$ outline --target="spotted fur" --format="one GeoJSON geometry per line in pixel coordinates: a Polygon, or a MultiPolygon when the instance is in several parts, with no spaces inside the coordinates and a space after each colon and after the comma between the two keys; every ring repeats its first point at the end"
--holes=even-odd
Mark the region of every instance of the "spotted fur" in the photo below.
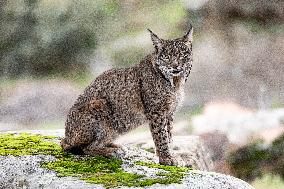
{"type": "Polygon", "coordinates": [[[187,34],[181,38],[170,40],[165,40],[161,39],[150,30],[151,38],[155,48],[155,52],[145,57],[140,63],[129,68],[119,69],[113,69],[105,72],[96,78],[84,91],[78,98],[68,114],[65,126],[65,137],[61,142],[62,149],[71,151],[75,149],[81,149],[85,154],[94,155],[112,156],[121,148],[112,143],[118,136],[124,134],[137,127],[148,122],[155,145],[157,154],[161,164],[172,165],[176,164],[170,149],[170,144],[172,136],[171,132],[173,123],[173,117],[177,107],[182,102],[184,84],[190,72],[192,65],[192,27],[187,34]]]}

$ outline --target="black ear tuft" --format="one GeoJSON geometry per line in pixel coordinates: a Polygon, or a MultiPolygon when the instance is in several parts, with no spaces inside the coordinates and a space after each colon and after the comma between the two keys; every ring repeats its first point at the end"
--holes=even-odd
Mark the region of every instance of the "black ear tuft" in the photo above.
{"type": "Polygon", "coordinates": [[[188,45],[191,44],[192,40],[193,42],[193,27],[190,23],[189,28],[189,30],[188,31],[183,38],[184,42],[188,45]]]}
{"type": "Polygon", "coordinates": [[[151,36],[151,39],[156,50],[158,51],[161,47],[163,42],[162,39],[161,39],[154,33],[149,29],[146,29],[150,32],[151,36]]]}

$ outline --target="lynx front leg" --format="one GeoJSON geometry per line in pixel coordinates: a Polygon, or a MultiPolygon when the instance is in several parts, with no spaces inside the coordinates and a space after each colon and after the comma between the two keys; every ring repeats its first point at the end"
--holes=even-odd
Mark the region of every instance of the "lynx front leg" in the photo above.
{"type": "Polygon", "coordinates": [[[160,164],[171,165],[177,165],[177,163],[174,159],[170,151],[170,143],[167,128],[168,118],[167,120],[166,116],[159,116],[158,114],[154,114],[156,115],[153,115],[151,120],[150,121],[150,128],[152,135],[156,148],[157,155],[159,156],[159,160],[160,164]]]}
{"type": "Polygon", "coordinates": [[[173,122],[173,115],[169,115],[171,116],[168,116],[166,126],[167,126],[167,130],[169,141],[169,143],[172,143],[172,136],[173,122]]]}

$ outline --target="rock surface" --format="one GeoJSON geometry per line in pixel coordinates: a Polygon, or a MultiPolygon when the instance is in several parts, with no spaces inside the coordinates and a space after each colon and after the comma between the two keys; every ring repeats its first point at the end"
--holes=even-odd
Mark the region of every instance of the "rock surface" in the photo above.
{"type": "MultiPolygon", "coordinates": [[[[212,155],[204,144],[204,142],[197,136],[177,136],[173,138],[172,148],[174,153],[182,159],[184,163],[183,166],[190,165],[195,169],[201,170],[204,171],[214,171],[214,165],[212,159],[212,155]]],[[[152,140],[150,140],[145,143],[138,143],[138,146],[141,146],[141,148],[146,149],[154,149],[154,144],[152,140]]]]}
{"type": "MultiPolygon", "coordinates": [[[[43,162],[55,161],[55,157],[48,155],[37,155],[35,156],[20,156],[16,157],[12,156],[0,156],[0,189],[28,188],[33,189],[43,188],[48,189],[74,189],[89,189],[104,188],[103,185],[97,184],[91,184],[74,177],[58,177],[55,171],[44,169],[39,165],[43,162]]],[[[225,188],[236,189],[253,189],[250,185],[239,179],[229,176],[212,172],[198,171],[194,170],[187,173],[184,177],[181,184],[171,184],[167,185],[155,184],[146,188],[180,188],[203,189],[210,189],[216,188],[221,189],[225,188]]],[[[121,158],[123,162],[122,166],[123,170],[127,172],[141,174],[151,178],[156,177],[156,173],[162,170],[151,168],[145,166],[137,165],[133,162],[139,161],[148,162],[157,162],[158,160],[154,154],[133,146],[123,146],[125,153],[121,158]]],[[[47,131],[37,131],[33,133],[50,133],[47,131]]],[[[58,130],[54,135],[61,135],[58,130]]],[[[125,189],[129,187],[121,187],[125,189]]],[[[186,153],[186,151],[182,153],[186,153]]]]}

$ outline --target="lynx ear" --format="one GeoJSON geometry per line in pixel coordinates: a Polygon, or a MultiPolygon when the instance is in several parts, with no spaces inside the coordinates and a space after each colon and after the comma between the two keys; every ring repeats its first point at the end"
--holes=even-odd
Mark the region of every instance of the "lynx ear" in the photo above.
{"type": "Polygon", "coordinates": [[[187,32],[183,38],[184,41],[186,45],[190,45],[193,40],[193,28],[191,24],[190,24],[188,32],[187,32]]]}
{"type": "Polygon", "coordinates": [[[158,51],[162,46],[163,41],[161,40],[163,39],[161,39],[154,33],[149,29],[147,30],[149,31],[151,35],[151,39],[153,43],[153,45],[154,45],[156,50],[158,51]]]}

